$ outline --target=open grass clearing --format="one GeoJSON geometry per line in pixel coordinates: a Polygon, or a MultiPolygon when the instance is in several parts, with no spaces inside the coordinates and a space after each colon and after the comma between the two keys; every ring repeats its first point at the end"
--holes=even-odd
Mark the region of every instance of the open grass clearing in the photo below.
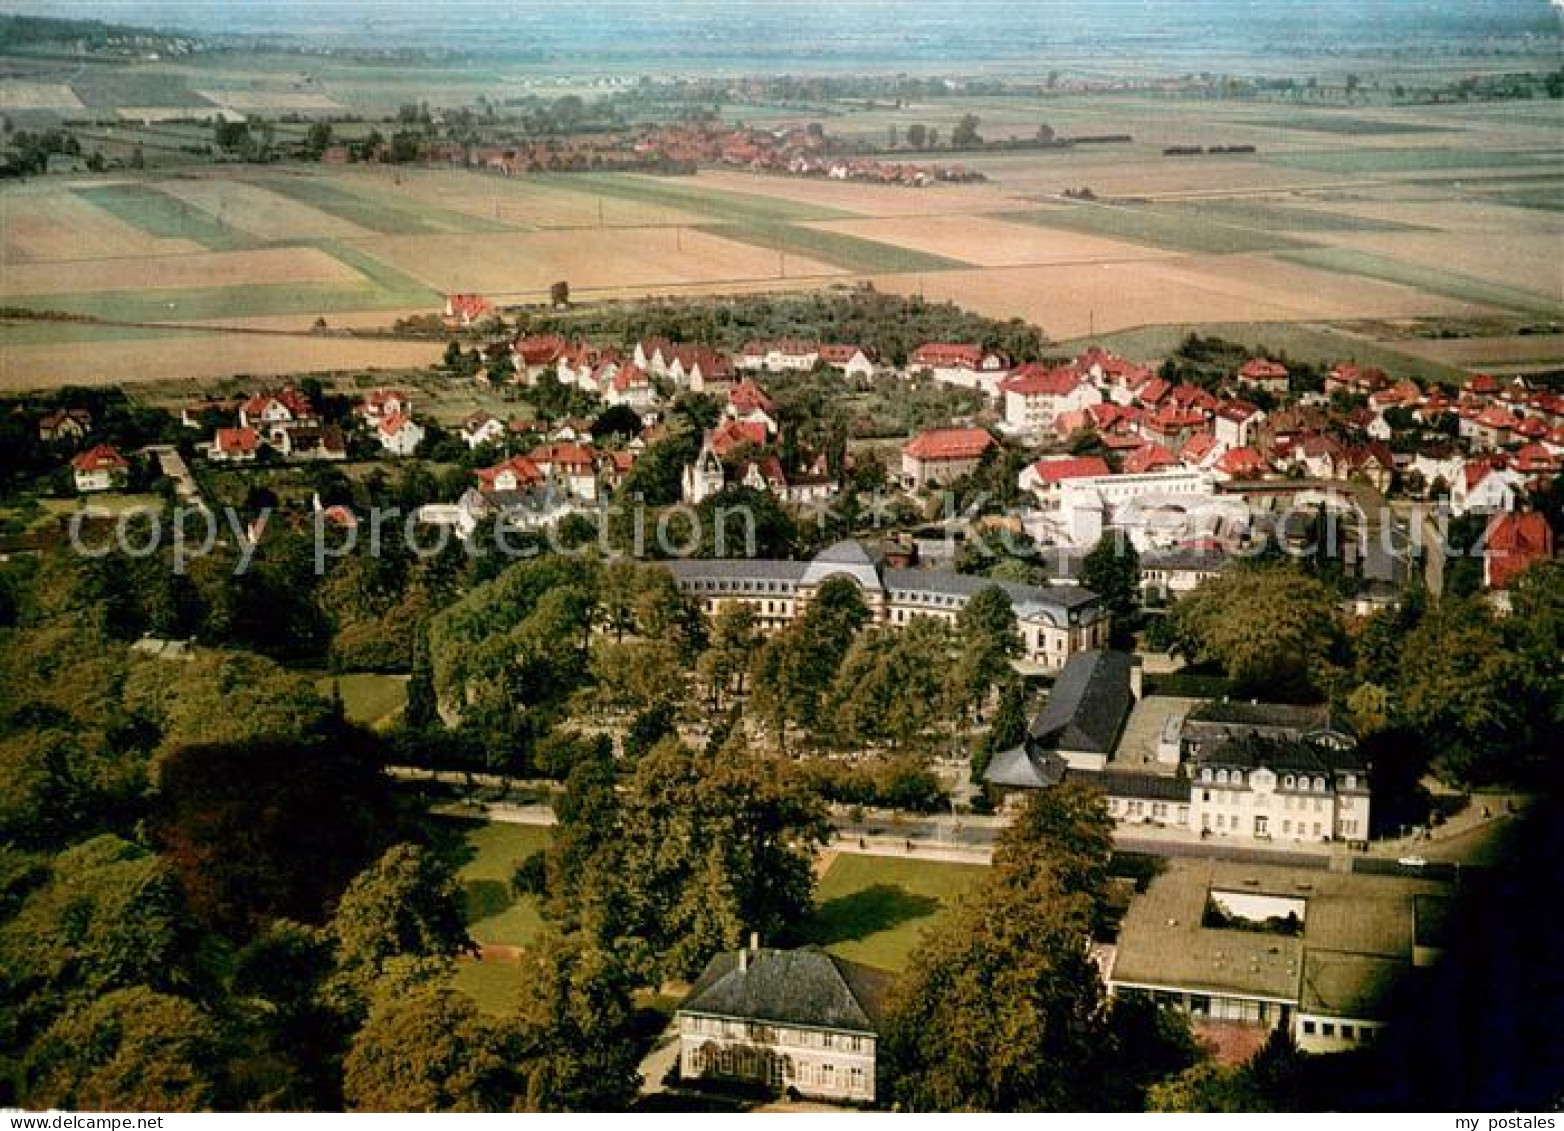
{"type": "Polygon", "coordinates": [[[544,924],[535,897],[515,894],[511,881],[518,866],[528,857],[546,848],[551,835],[548,827],[498,822],[465,822],[464,853],[468,857],[458,870],[457,880],[461,889],[469,933],[478,943],[520,947],[531,946],[544,924]]]}
{"type": "Polygon", "coordinates": [[[335,692],[341,695],[345,715],[352,722],[375,728],[388,725],[406,706],[408,676],[375,672],[338,672],[320,675],[316,680],[317,689],[327,697],[335,692]]]}
{"type": "Polygon", "coordinates": [[[838,853],[818,885],[816,913],[806,933],[812,941],[845,958],[895,972],[903,969],[924,935],[941,921],[964,895],[974,889],[988,870],[985,866],[845,853],[838,853]]]}

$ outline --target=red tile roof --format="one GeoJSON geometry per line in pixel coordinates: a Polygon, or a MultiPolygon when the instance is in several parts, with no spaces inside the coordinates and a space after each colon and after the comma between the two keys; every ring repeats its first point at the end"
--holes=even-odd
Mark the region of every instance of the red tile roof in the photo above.
{"type": "Polygon", "coordinates": [[[918,460],[931,461],[975,459],[997,444],[992,435],[982,428],[929,429],[907,442],[903,449],[904,454],[918,460]]]}
{"type": "Polygon", "coordinates": [[[767,434],[765,425],[760,422],[747,423],[729,419],[711,432],[709,439],[714,452],[720,457],[724,457],[733,450],[744,444],[751,444],[761,448],[766,444],[767,434]]]}
{"type": "Polygon", "coordinates": [[[1072,479],[1111,475],[1111,469],[1103,458],[1095,456],[1087,456],[1058,459],[1048,459],[1039,461],[1033,465],[1033,470],[1039,479],[1046,483],[1057,483],[1072,479]]]}
{"type": "Polygon", "coordinates": [[[1067,395],[1076,389],[1085,378],[1076,368],[1068,366],[1048,367],[1038,363],[1028,363],[1015,370],[999,386],[1002,391],[1019,395],[1062,396],[1067,395]]]}
{"type": "Polygon", "coordinates": [[[1554,552],[1554,536],[1545,516],[1537,512],[1511,512],[1498,515],[1490,522],[1486,544],[1486,578],[1491,588],[1508,588],[1518,576],[1535,563],[1552,559],[1554,552]]]}
{"type": "Polygon", "coordinates": [[[253,452],[259,448],[259,436],[256,429],[245,427],[221,428],[217,430],[214,445],[217,450],[229,454],[239,454],[253,452]]]}
{"type": "Polygon", "coordinates": [[[1128,474],[1141,474],[1177,466],[1178,461],[1171,451],[1163,445],[1155,443],[1145,443],[1124,457],[1123,471],[1128,474]]]}
{"type": "Polygon", "coordinates": [[[482,485],[492,487],[496,479],[507,471],[512,472],[520,484],[541,483],[544,477],[535,464],[525,456],[515,456],[490,468],[476,470],[475,474],[482,485]]]}
{"type": "Polygon", "coordinates": [[[126,470],[129,466],[128,461],[111,445],[99,444],[75,456],[71,461],[71,465],[76,471],[88,472],[126,470]]]}

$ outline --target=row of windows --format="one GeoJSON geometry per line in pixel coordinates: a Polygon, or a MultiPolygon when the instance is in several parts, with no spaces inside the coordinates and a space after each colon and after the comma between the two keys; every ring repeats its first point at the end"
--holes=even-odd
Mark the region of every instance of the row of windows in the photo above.
{"type": "MultiPolygon", "coordinates": [[[[1240,786],[1244,784],[1245,776],[1244,771],[1237,769],[1229,770],[1224,768],[1214,769],[1208,766],[1201,769],[1200,781],[1240,786]]],[[[1327,779],[1322,776],[1316,776],[1311,779],[1308,775],[1297,776],[1288,773],[1282,777],[1282,785],[1284,789],[1310,790],[1312,781],[1312,791],[1324,793],[1328,787],[1327,779]]],[[[1356,775],[1348,774],[1345,778],[1345,787],[1351,789],[1356,787],[1356,775]]]]}
{"type": "Polygon", "coordinates": [[[781,1028],[763,1023],[699,1016],[686,1016],[681,1029],[686,1033],[797,1047],[832,1049],[855,1053],[871,1051],[873,1042],[868,1038],[853,1034],[807,1029],[781,1028]]]}
{"type": "Polygon", "coordinates": [[[1356,1042],[1369,1042],[1375,1038],[1375,1027],[1368,1025],[1356,1025],[1348,1023],[1337,1024],[1332,1022],[1321,1022],[1317,1024],[1313,1019],[1302,1020],[1302,1030],[1305,1035],[1315,1035],[1317,1030],[1322,1037],[1333,1038],[1339,1035],[1341,1039],[1356,1042]]]}

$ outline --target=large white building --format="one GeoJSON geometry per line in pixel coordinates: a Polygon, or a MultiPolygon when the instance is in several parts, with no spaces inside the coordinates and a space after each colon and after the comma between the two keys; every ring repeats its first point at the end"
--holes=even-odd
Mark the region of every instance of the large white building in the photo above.
{"type": "Polygon", "coordinates": [[[1122,531],[1140,551],[1179,545],[1197,539],[1233,534],[1248,528],[1249,510],[1240,497],[1218,495],[1216,478],[1209,470],[1184,468],[1135,474],[1114,474],[1079,476],[1044,482],[1034,467],[1022,471],[1020,481],[1023,489],[1031,488],[1041,504],[1032,535],[1040,541],[1083,547],[1093,546],[1105,533],[1122,531]]]}
{"type": "Polygon", "coordinates": [[[1063,413],[1078,412],[1104,401],[1102,393],[1077,368],[1066,366],[1050,368],[1034,363],[1017,369],[998,386],[1003,396],[1005,424],[1012,431],[1031,434],[1039,434],[1053,429],[1055,421],[1063,413]]]}
{"type": "Polygon", "coordinates": [[[811,1098],[869,1104],[875,1101],[877,1048],[885,998],[893,981],[891,974],[811,948],[792,950],[765,949],[752,937],[750,948],[714,956],[677,1011],[680,1074],[686,1079],[729,1080],[761,1085],[811,1098]]]}
{"type": "MultiPolygon", "coordinates": [[[[1039,587],[997,582],[968,575],[921,570],[884,568],[857,542],[842,542],[826,549],[810,562],[735,558],[711,560],[684,559],[665,563],[681,589],[698,600],[706,614],[715,615],[725,605],[741,601],[752,609],[761,630],[777,630],[800,617],[821,585],[830,578],[843,577],[857,585],[876,623],[903,627],[917,617],[933,617],[952,624],[971,596],[996,585],[1010,597],[1024,645],[1024,660],[1043,669],[1060,669],[1075,654],[1107,645],[1111,619],[1096,594],[1074,585],[1039,587]]],[[[736,540],[742,538],[742,522],[735,519],[726,534],[736,540]]]]}

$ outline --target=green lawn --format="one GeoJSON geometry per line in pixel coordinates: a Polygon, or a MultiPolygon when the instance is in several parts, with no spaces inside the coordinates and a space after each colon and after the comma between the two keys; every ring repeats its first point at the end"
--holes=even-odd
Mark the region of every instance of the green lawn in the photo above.
{"type": "Polygon", "coordinates": [[[1340,248],[1315,248],[1283,253],[1280,258],[1312,267],[1384,281],[1463,301],[1552,318],[1564,315],[1564,305],[1540,293],[1524,290],[1442,269],[1411,263],[1372,253],[1340,248]]]}
{"type": "Polygon", "coordinates": [[[458,964],[452,977],[452,986],[471,997],[483,1012],[495,1016],[513,1015],[522,1002],[524,985],[521,964],[512,961],[496,960],[483,961],[463,959],[458,964]]]}
{"type": "Polygon", "coordinates": [[[1249,253],[1310,247],[1307,242],[1267,231],[1225,223],[1194,211],[1174,212],[1140,206],[1080,204],[1065,208],[1000,214],[995,218],[1123,240],[1180,252],[1203,254],[1249,253]]]}
{"type": "Polygon", "coordinates": [[[736,241],[815,259],[855,272],[888,273],[948,270],[974,266],[962,261],[834,231],[810,228],[786,223],[754,222],[739,224],[720,224],[698,225],[700,230],[736,241]]]}
{"type": "Polygon", "coordinates": [[[817,911],[807,933],[811,940],[844,957],[891,971],[901,970],[926,931],[936,925],[961,896],[974,888],[988,870],[985,866],[840,853],[817,886],[817,911]]]}
{"type": "Polygon", "coordinates": [[[558,188],[664,206],[701,215],[716,221],[754,223],[855,218],[856,214],[828,207],[757,195],[700,187],[694,178],[664,178],[605,173],[601,174],[557,174],[541,176],[535,179],[558,188]]]}
{"type": "Polygon", "coordinates": [[[345,175],[332,178],[322,175],[264,176],[247,178],[254,184],[370,230],[393,235],[450,234],[509,230],[506,225],[480,218],[419,203],[410,199],[393,199],[390,193],[368,184],[361,177],[345,175]]]}
{"type": "Polygon", "coordinates": [[[405,707],[407,696],[407,676],[370,672],[347,672],[320,676],[316,681],[316,686],[323,695],[331,695],[334,687],[340,691],[346,715],[350,721],[372,727],[387,722],[405,707]]]}
{"type": "Polygon", "coordinates": [[[76,195],[150,235],[161,238],[182,238],[192,240],[211,250],[238,250],[259,246],[255,240],[244,232],[220,224],[209,214],[150,185],[131,183],[116,183],[72,189],[76,195]]]}
{"type": "Polygon", "coordinates": [[[473,825],[465,835],[465,843],[472,856],[458,871],[458,880],[463,889],[469,932],[478,943],[525,947],[535,939],[543,924],[535,899],[529,896],[516,897],[510,885],[516,868],[525,858],[546,847],[551,836],[547,827],[497,822],[473,825]]]}

